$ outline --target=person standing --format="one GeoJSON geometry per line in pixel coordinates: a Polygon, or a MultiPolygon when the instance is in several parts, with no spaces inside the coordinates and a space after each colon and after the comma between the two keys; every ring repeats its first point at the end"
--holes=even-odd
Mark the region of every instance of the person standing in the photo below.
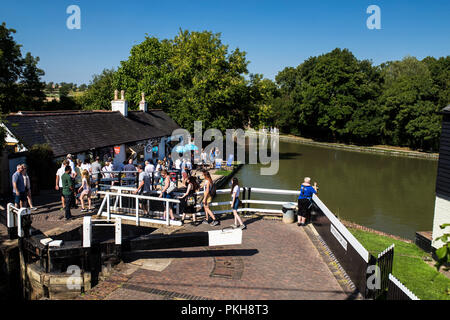
{"type": "Polygon", "coordinates": [[[298,199],[298,221],[297,226],[305,226],[306,218],[309,212],[309,210],[312,205],[312,195],[317,193],[318,189],[317,183],[315,181],[313,188],[310,183],[312,178],[306,177],[305,176],[304,181],[301,185],[300,189],[300,193],[298,199]]]}
{"type": "Polygon", "coordinates": [[[25,182],[22,174],[23,168],[22,164],[18,164],[16,168],[16,172],[12,175],[12,182],[14,198],[14,203],[16,208],[22,208],[25,206],[26,198],[25,182]]]}
{"type": "Polygon", "coordinates": [[[168,162],[168,170],[172,170],[173,168],[174,163],[172,157],[171,158],[171,153],[169,153],[168,156],[167,160],[168,162]]]}
{"type": "Polygon", "coordinates": [[[207,161],[207,155],[204,149],[202,147],[201,152],[201,165],[203,170],[206,165],[207,161]]]}
{"type": "Polygon", "coordinates": [[[82,180],[80,188],[79,187],[78,192],[81,192],[80,196],[81,208],[82,206],[81,212],[85,212],[90,211],[92,210],[91,203],[91,190],[89,172],[85,169],[84,171],[83,169],[81,176],[82,176],[82,180]],[[85,209],[84,203],[84,199],[82,199],[86,196],[88,203],[88,209],[85,209]]]}
{"type": "Polygon", "coordinates": [[[22,174],[24,180],[26,197],[27,197],[28,204],[30,208],[30,210],[37,210],[37,208],[33,206],[32,202],[31,189],[31,184],[30,179],[27,173],[27,166],[24,164],[22,165],[23,169],[22,174]]]}
{"type": "Polygon", "coordinates": [[[187,159],[185,165],[185,170],[190,177],[192,170],[192,164],[191,160],[187,159]]]}
{"type": "Polygon", "coordinates": [[[101,174],[101,170],[100,157],[98,156],[96,156],[95,160],[92,164],[91,167],[91,171],[94,178],[96,187],[98,188],[99,182],[100,184],[101,174]]]}
{"type": "Polygon", "coordinates": [[[187,189],[184,195],[178,198],[182,201],[183,205],[182,208],[183,206],[181,221],[184,222],[185,216],[187,214],[192,214],[192,221],[194,226],[197,226],[196,219],[196,196],[195,194],[199,187],[196,177],[192,176],[190,176],[187,180],[187,189]]]}
{"type": "Polygon", "coordinates": [[[91,166],[90,162],[88,158],[87,158],[83,161],[85,162],[81,165],[81,169],[82,171],[86,170],[90,173],[92,173],[91,170],[91,166]]]}
{"type": "MultiPolygon", "coordinates": [[[[174,183],[170,178],[166,170],[165,169],[161,171],[161,176],[164,181],[164,184],[162,188],[161,193],[159,197],[162,198],[171,199],[172,197],[172,193],[175,189],[176,187],[174,183]]],[[[172,205],[170,203],[169,205],[169,209],[170,219],[175,220],[173,213],[172,205]]],[[[166,211],[164,211],[163,219],[167,218],[166,217],[166,211]]]]}
{"type": "Polygon", "coordinates": [[[66,158],[68,161],[71,168],[71,172],[73,172],[70,174],[74,174],[75,170],[75,165],[72,159],[72,155],[70,154],[68,154],[66,158]]]}
{"type": "Polygon", "coordinates": [[[63,161],[61,167],[57,170],[56,177],[55,186],[55,190],[59,191],[61,199],[62,207],[60,210],[64,210],[65,208],[65,198],[62,192],[62,186],[63,188],[62,181],[62,177],[65,172],[65,167],[69,165],[69,161],[66,159],[64,160],[63,161]]]}
{"type": "Polygon", "coordinates": [[[214,191],[213,190],[214,188],[212,179],[209,173],[206,170],[202,172],[205,180],[204,193],[203,204],[205,212],[205,219],[202,223],[207,224],[209,223],[209,216],[211,217],[213,221],[209,224],[212,226],[220,225],[220,221],[217,220],[210,208],[209,205],[212,201],[214,191]]]}
{"type": "Polygon", "coordinates": [[[135,173],[136,169],[133,163],[133,159],[130,158],[128,161],[129,162],[125,165],[123,169],[126,173],[125,172],[125,177],[127,180],[127,184],[133,184],[132,179],[133,178],[135,178],[135,173]]]}
{"type": "Polygon", "coordinates": [[[146,161],[145,162],[145,168],[144,170],[153,182],[154,179],[154,176],[155,166],[148,160],[146,161]]]}
{"type": "Polygon", "coordinates": [[[68,164],[64,170],[65,173],[63,174],[61,179],[62,181],[62,193],[64,197],[65,201],[65,219],[69,221],[72,217],[71,212],[71,207],[73,199],[74,187],[73,182],[71,176],[71,168],[68,164]]]}
{"type": "MultiPolygon", "coordinates": [[[[138,165],[137,167],[137,171],[139,176],[138,181],[138,186],[136,190],[132,193],[146,196],[150,196],[151,194],[151,179],[147,172],[144,169],[142,165],[138,165]]],[[[144,215],[147,216],[149,213],[149,206],[147,205],[149,201],[147,200],[143,200],[142,202],[142,206],[144,211],[144,215]]]]}
{"type": "Polygon", "coordinates": [[[236,228],[245,229],[246,227],[241,218],[238,214],[237,209],[238,211],[240,201],[239,199],[240,189],[239,185],[238,180],[235,176],[232,180],[231,195],[232,199],[231,206],[233,211],[234,217],[234,224],[230,226],[232,226],[232,228],[236,228]],[[239,221],[239,226],[238,224],[239,221]]]}

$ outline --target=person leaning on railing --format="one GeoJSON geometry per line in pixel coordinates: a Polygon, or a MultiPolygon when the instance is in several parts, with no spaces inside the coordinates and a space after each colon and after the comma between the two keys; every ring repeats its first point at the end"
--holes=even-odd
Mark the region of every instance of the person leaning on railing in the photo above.
{"type": "Polygon", "coordinates": [[[312,195],[317,193],[318,189],[317,182],[314,182],[314,186],[311,186],[310,181],[311,183],[311,178],[305,176],[304,181],[301,185],[300,190],[300,194],[298,198],[298,226],[305,226],[306,218],[309,211],[312,205],[312,195]]]}

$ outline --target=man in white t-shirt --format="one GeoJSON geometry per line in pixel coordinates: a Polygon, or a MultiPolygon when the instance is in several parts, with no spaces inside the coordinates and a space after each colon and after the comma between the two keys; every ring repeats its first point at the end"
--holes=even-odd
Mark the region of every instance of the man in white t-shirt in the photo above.
{"type": "MultiPolygon", "coordinates": [[[[113,178],[114,176],[114,174],[110,172],[113,171],[114,171],[113,164],[110,162],[106,162],[104,167],[102,169],[102,173],[104,178],[109,179],[113,178]]],[[[112,181],[111,184],[114,185],[115,183],[115,181],[112,181]]]]}
{"type": "Polygon", "coordinates": [[[181,170],[181,166],[182,160],[179,158],[178,157],[175,161],[175,169],[177,170],[181,170]]]}
{"type": "Polygon", "coordinates": [[[59,210],[64,210],[65,206],[65,199],[63,194],[62,193],[63,186],[62,183],[62,179],[61,181],[62,176],[65,172],[65,167],[69,165],[69,161],[66,159],[65,159],[62,164],[60,168],[57,170],[55,184],[55,190],[59,191],[60,193],[62,205],[62,208],[59,210]]]}
{"type": "Polygon", "coordinates": [[[155,167],[151,162],[147,160],[146,162],[145,160],[145,172],[150,176],[152,176],[153,171],[154,173],[155,167]]]}

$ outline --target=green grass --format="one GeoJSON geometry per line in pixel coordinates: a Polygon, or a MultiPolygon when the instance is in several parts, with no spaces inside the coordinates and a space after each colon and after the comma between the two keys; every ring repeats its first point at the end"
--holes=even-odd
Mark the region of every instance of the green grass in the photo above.
{"type": "Polygon", "coordinates": [[[378,235],[365,231],[349,228],[349,230],[363,245],[370,253],[376,256],[393,243],[395,244],[394,254],[393,275],[400,281],[418,297],[424,300],[450,300],[450,279],[435,270],[436,269],[426,263],[423,259],[431,259],[431,255],[425,252],[412,243],[408,243],[383,236],[378,235]]]}
{"type": "Polygon", "coordinates": [[[230,170],[216,170],[214,174],[218,175],[227,176],[231,174],[233,172],[230,170]]]}

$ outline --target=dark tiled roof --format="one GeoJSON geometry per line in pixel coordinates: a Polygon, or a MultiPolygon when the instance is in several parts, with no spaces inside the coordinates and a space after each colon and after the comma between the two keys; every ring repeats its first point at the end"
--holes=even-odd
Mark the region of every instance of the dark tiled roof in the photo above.
{"type": "Polygon", "coordinates": [[[28,148],[35,144],[49,143],[56,157],[72,153],[84,152],[90,149],[129,143],[153,138],[172,135],[172,131],[180,127],[162,110],[150,110],[146,113],[139,111],[128,111],[128,117],[124,117],[120,112],[104,111],[47,112],[24,112],[20,114],[7,115],[5,124],[16,138],[22,142],[28,148]]]}
{"type": "Polygon", "coordinates": [[[450,114],[450,105],[447,106],[441,110],[441,113],[446,114],[450,114]]]}

